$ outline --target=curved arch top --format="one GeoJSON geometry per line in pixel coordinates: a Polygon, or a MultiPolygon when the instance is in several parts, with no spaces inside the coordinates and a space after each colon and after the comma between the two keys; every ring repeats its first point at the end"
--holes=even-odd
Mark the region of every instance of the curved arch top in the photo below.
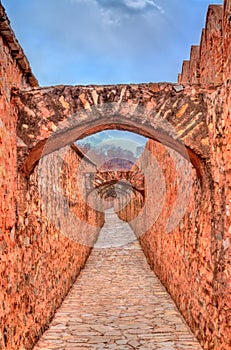
{"type": "Polygon", "coordinates": [[[84,137],[102,130],[113,129],[128,130],[158,141],[174,149],[186,157],[190,158],[193,163],[196,156],[203,158],[208,157],[208,146],[206,118],[207,108],[205,96],[202,90],[191,87],[184,88],[173,84],[161,83],[156,84],[151,83],[147,84],[98,86],[58,86],[46,88],[33,89],[29,91],[14,91],[13,101],[18,110],[18,121],[17,132],[20,140],[19,153],[21,161],[20,165],[25,174],[29,174],[33,169],[36,163],[41,157],[84,137]]]}

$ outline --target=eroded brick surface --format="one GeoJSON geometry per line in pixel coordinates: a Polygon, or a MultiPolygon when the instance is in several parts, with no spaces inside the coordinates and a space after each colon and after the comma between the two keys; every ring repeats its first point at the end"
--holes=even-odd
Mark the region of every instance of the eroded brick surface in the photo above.
{"type": "Polygon", "coordinates": [[[207,128],[205,116],[207,111],[206,100],[207,93],[202,89],[189,86],[185,88],[173,84],[161,83],[139,84],[108,86],[62,86],[39,89],[34,89],[30,91],[15,91],[14,102],[18,110],[18,124],[17,131],[27,148],[24,152],[19,152],[21,169],[27,174],[31,172],[35,163],[41,156],[42,152],[49,153],[75,140],[104,129],[114,128],[136,132],[157,140],[177,150],[181,153],[185,152],[184,143],[188,149],[191,160],[196,166],[195,158],[197,154],[205,159],[208,155],[208,149],[207,128]]]}
{"type": "MultiPolygon", "coordinates": [[[[172,157],[172,151],[153,141],[149,141],[146,147],[148,150],[139,161],[140,168],[146,167],[154,156],[164,176],[165,188],[158,192],[162,185],[163,179],[153,173],[151,182],[154,186],[148,193],[149,199],[145,199],[149,203],[146,207],[142,198],[134,195],[128,205],[119,212],[119,216],[130,223],[140,240],[141,244],[150,264],[173,298],[193,331],[205,349],[229,349],[231,345],[229,316],[231,308],[230,299],[230,252],[229,213],[228,206],[225,212],[219,209],[229,197],[226,197],[228,188],[222,175],[221,167],[216,165],[217,178],[215,188],[211,188],[211,178],[206,169],[201,180],[193,168],[187,175],[191,181],[190,195],[185,203],[185,215],[183,211],[177,226],[167,234],[166,226],[172,213],[178,197],[183,202],[182,192],[187,190],[187,186],[181,187],[179,174],[186,173],[183,166],[181,171],[177,166],[176,158],[172,157]],[[143,226],[152,216],[147,232],[143,235],[143,226]],[[146,209],[142,217],[140,213],[142,207],[146,209]],[[155,209],[160,206],[159,217],[155,209]],[[160,203],[164,192],[164,201],[160,203]]],[[[216,161],[222,162],[222,158],[216,157],[216,161]]],[[[182,210],[182,206],[178,206],[178,213],[182,210]]],[[[219,149],[218,154],[222,155],[219,149]]],[[[187,183],[190,189],[190,182],[187,183]]]]}
{"type": "MultiPolygon", "coordinates": [[[[1,281],[3,288],[1,295],[3,308],[1,314],[1,322],[6,334],[2,341],[1,346],[11,349],[17,349],[21,348],[30,349],[35,341],[48,324],[54,312],[61,302],[83,266],[91,250],[92,245],[103,222],[102,214],[97,214],[94,210],[86,208],[86,204],[79,194],[77,176],[77,170],[81,160],[73,148],[67,148],[43,158],[42,162],[38,165],[28,180],[19,175],[18,187],[17,215],[18,219],[16,229],[11,237],[15,244],[15,249],[11,252],[6,248],[1,257],[2,268],[1,281]],[[82,235],[86,236],[83,243],[82,235]]],[[[86,164],[86,170],[93,170],[93,164],[86,164]]]]}
{"type": "Polygon", "coordinates": [[[226,83],[226,79],[230,80],[230,37],[231,33],[230,18],[230,0],[225,0],[223,5],[210,5],[207,12],[206,22],[201,34],[200,46],[196,47],[192,45],[190,59],[189,61],[184,61],[182,65],[182,71],[178,78],[178,82],[183,85],[194,84],[208,88],[212,86],[218,86],[226,83]]]}

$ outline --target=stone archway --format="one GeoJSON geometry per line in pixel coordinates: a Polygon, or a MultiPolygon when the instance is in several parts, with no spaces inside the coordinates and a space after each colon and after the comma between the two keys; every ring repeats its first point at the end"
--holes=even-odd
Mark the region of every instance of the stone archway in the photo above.
{"type": "MultiPolygon", "coordinates": [[[[178,298],[178,281],[181,275],[182,286],[185,282],[187,273],[190,269],[190,263],[187,259],[188,252],[185,253],[186,261],[181,260],[186,247],[182,241],[182,232],[186,232],[189,238],[186,243],[189,247],[190,254],[194,254],[196,262],[201,253],[198,236],[204,234],[203,226],[207,219],[208,211],[206,206],[210,203],[210,197],[205,189],[208,180],[200,181],[197,175],[205,174],[204,163],[210,160],[207,120],[208,112],[207,103],[208,99],[207,92],[201,88],[194,86],[184,87],[180,85],[162,83],[158,84],[121,85],[111,86],[61,86],[45,88],[37,88],[26,91],[14,90],[12,102],[18,111],[18,125],[17,130],[18,142],[18,155],[20,172],[27,176],[29,181],[37,172],[36,165],[41,158],[46,159],[45,155],[51,155],[63,147],[71,144],[77,140],[102,130],[115,129],[132,131],[159,142],[160,150],[160,160],[164,160],[163,169],[169,169],[167,176],[161,176],[156,164],[145,170],[145,176],[147,189],[152,189],[143,202],[141,194],[132,196],[130,201],[116,203],[120,218],[127,220],[134,230],[137,237],[142,238],[142,247],[151,265],[166,286],[172,286],[174,300],[181,306],[182,313],[187,316],[185,310],[185,298],[194,300],[190,293],[197,283],[192,272],[186,291],[178,298]],[[186,192],[187,185],[186,180],[187,176],[191,178],[185,170],[176,167],[177,159],[170,159],[169,155],[165,156],[162,149],[163,145],[170,147],[177,155],[181,155],[192,163],[194,167],[192,177],[192,194],[190,193],[191,185],[186,192]],[[169,185],[166,189],[158,183],[155,189],[151,180],[151,175],[169,185]],[[174,184],[173,174],[176,178],[178,170],[182,171],[178,183],[174,184]],[[152,197],[159,204],[154,207],[152,197]],[[166,271],[162,271],[162,266],[167,266],[166,271]],[[176,197],[176,191],[182,195],[176,197]],[[163,195],[165,191],[166,195],[166,202],[163,195]],[[176,261],[173,260],[179,252],[176,261]],[[172,235],[165,235],[171,231],[172,235]],[[176,263],[178,270],[174,268],[176,263]],[[191,230],[193,234],[191,239],[191,230]],[[155,220],[160,217],[159,221],[155,220]]],[[[69,233],[74,225],[70,226],[70,222],[65,213],[63,222],[68,229],[68,236],[72,237],[69,233]]],[[[95,207],[91,207],[90,219],[94,214],[101,225],[102,221],[101,216],[94,212],[95,207]]],[[[56,212],[56,206],[52,205],[55,218],[60,224],[60,214],[56,212]]],[[[152,149],[148,149],[150,156],[153,159],[152,149]]],[[[81,234],[86,231],[84,226],[84,231],[79,224],[81,234]]],[[[192,325],[192,318],[188,317],[188,321],[192,325]]],[[[48,185],[53,186],[53,178],[48,185]]],[[[103,195],[105,187],[102,185],[103,195]]],[[[188,165],[192,168],[190,163],[186,161],[188,165]]],[[[24,182],[28,181],[22,176],[24,182]]],[[[87,203],[84,207],[88,210],[87,203]]]]}
{"type": "MultiPolygon", "coordinates": [[[[164,83],[153,84],[103,86],[61,86],[40,88],[30,69],[29,64],[13,33],[4,10],[0,5],[2,48],[1,52],[3,72],[1,89],[2,113],[2,148],[0,224],[2,260],[1,276],[5,290],[2,303],[7,305],[0,328],[0,344],[7,348],[31,347],[42,332],[85,262],[90,249],[78,244],[71,244],[69,239],[60,235],[59,227],[54,227],[52,220],[48,220],[38,196],[39,189],[37,161],[42,157],[47,169],[48,185],[45,189],[45,195],[57,184],[56,169],[52,162],[55,151],[79,138],[107,128],[115,128],[133,131],[158,141],[156,148],[150,140],[148,148],[151,157],[154,152],[164,169],[170,169],[166,175],[167,197],[162,218],[150,229],[141,244],[151,265],[172,296],[185,318],[205,349],[213,348],[222,349],[231,346],[230,331],[231,283],[230,248],[231,244],[230,155],[230,138],[231,90],[230,86],[231,28],[230,23],[231,1],[225,0],[223,7],[215,5],[210,6],[200,45],[191,47],[190,60],[184,61],[178,82],[184,86],[164,83]],[[187,212],[170,236],[165,234],[165,218],[168,218],[175,199],[174,164],[161,143],[167,145],[189,157],[195,168],[192,172],[192,192],[187,212]],[[16,135],[18,139],[18,163],[20,171],[16,172],[16,135]],[[203,182],[198,178],[198,174],[203,173],[203,182]],[[17,136],[14,125],[18,119],[17,136]],[[9,91],[14,88],[11,102],[9,91]]],[[[103,224],[103,217],[83,206],[76,184],[76,174],[72,171],[79,166],[81,159],[71,146],[67,149],[63,185],[66,197],[83,222],[103,224]],[[85,217],[85,210],[89,215],[85,217]]],[[[121,211],[121,218],[135,214],[142,205],[141,201],[121,211]]],[[[52,212],[59,222],[61,202],[54,200],[52,204],[52,212]]],[[[89,163],[87,167],[94,171],[94,165],[89,163]]],[[[80,224],[78,232],[83,232],[80,224]]]]}
{"type": "Polygon", "coordinates": [[[208,158],[208,135],[206,121],[207,106],[205,93],[200,88],[190,87],[184,88],[180,85],[163,83],[155,84],[149,84],[102,86],[60,86],[45,88],[36,88],[29,91],[14,91],[13,98],[18,110],[18,128],[17,132],[20,143],[19,148],[20,167],[26,175],[30,174],[36,163],[41,157],[84,137],[101,130],[110,129],[126,130],[135,132],[162,143],[174,149],[190,160],[200,174],[200,166],[198,158],[208,158]]]}

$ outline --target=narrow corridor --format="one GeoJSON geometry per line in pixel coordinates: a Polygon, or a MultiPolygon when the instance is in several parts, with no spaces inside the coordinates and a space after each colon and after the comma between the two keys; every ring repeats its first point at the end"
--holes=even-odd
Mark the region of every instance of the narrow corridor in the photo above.
{"type": "Polygon", "coordinates": [[[106,223],[101,232],[95,248],[90,256],[84,269],[81,273],[48,329],[33,350],[50,349],[62,350],[81,349],[112,349],[169,350],[173,349],[186,350],[197,350],[201,348],[183,319],[171,298],[150,268],[141,249],[128,225],[118,219],[110,209],[106,214],[106,223]]]}

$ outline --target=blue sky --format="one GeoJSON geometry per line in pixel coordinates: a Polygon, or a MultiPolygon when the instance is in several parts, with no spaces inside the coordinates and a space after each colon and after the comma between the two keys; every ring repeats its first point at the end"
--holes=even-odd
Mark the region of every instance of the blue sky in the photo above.
{"type": "MultiPolygon", "coordinates": [[[[140,135],[130,132],[126,131],[114,130],[107,130],[92,135],[85,138],[77,142],[77,144],[81,149],[81,145],[88,144],[90,144],[93,148],[94,149],[94,147],[99,147],[103,146],[107,144],[117,146],[115,147],[120,147],[123,149],[128,150],[133,152],[134,156],[136,156],[136,151],[137,147],[144,147],[146,143],[147,139],[144,137],[140,135]]],[[[89,152],[88,157],[89,155],[91,159],[94,154],[94,151],[93,152],[89,152]]]]}
{"type": "MultiPolygon", "coordinates": [[[[167,81],[175,82],[181,69],[182,59],[189,59],[190,47],[194,44],[199,44],[202,29],[204,25],[208,5],[213,3],[222,4],[223,0],[88,0],[2,0],[12,24],[13,29],[29,60],[33,71],[39,82],[43,86],[62,84],[73,85],[130,83],[167,81]]],[[[144,146],[146,139],[128,132],[112,131],[106,131],[86,140],[99,143],[110,142],[114,141],[122,145],[134,143],[134,151],[138,143],[144,146]]]]}
{"type": "Polygon", "coordinates": [[[210,3],[223,3],[223,1],[214,0],[28,0],[2,0],[11,21],[12,26],[31,64],[34,73],[42,86],[46,85],[67,84],[75,85],[82,84],[106,84],[159,81],[176,81],[177,75],[181,68],[182,60],[189,57],[190,48],[191,44],[198,44],[200,40],[201,30],[204,25],[207,8],[210,3]]]}

